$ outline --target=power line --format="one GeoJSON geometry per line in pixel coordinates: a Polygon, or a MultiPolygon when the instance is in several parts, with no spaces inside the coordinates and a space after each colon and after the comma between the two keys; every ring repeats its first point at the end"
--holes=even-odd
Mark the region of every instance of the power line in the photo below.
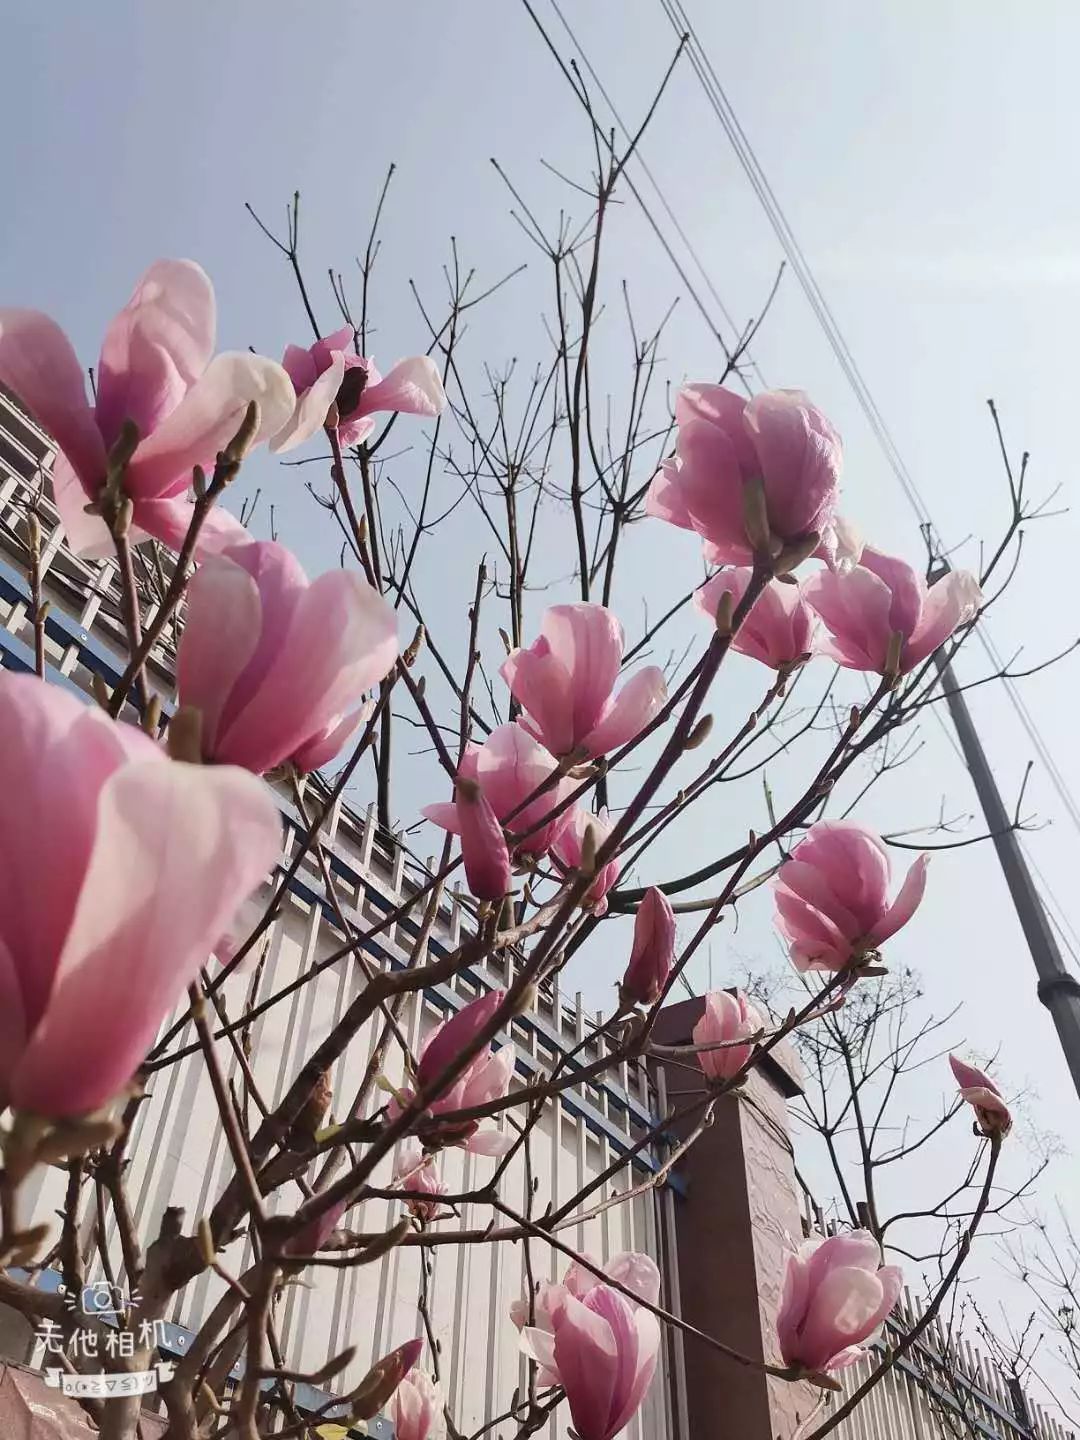
{"type": "MultiPolygon", "coordinates": [[[[887,461],[919,521],[940,541],[940,536],[925,501],[860,370],[806,258],[709,59],[681,0],[661,0],[662,9],[677,33],[689,35],[687,54],[709,102],[720,122],[764,210],[815,315],[857,399],[887,461]]],[[[1014,683],[1006,676],[1002,676],[1005,691],[1073,825],[1080,834],[1080,807],[1014,683]]],[[[998,668],[1004,669],[983,621],[974,632],[998,668]]]]}

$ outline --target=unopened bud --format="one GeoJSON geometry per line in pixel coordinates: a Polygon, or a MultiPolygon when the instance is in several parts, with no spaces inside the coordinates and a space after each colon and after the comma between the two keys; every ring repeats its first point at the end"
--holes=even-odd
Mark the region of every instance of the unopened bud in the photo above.
{"type": "Polygon", "coordinates": [[[40,554],[40,540],[41,536],[40,523],[37,516],[34,512],[30,512],[26,518],[25,524],[27,545],[32,558],[36,560],[40,554]]]}
{"type": "Polygon", "coordinates": [[[118,540],[126,538],[130,533],[133,519],[134,507],[133,502],[130,497],[125,496],[118,505],[112,529],[114,537],[118,540]]]}
{"type": "Polygon", "coordinates": [[[415,661],[424,642],[426,633],[424,625],[419,624],[413,638],[402,654],[402,661],[407,668],[411,668],[415,661]]]}
{"type": "Polygon", "coordinates": [[[713,715],[709,713],[699,717],[683,745],[683,751],[689,751],[697,748],[706,741],[713,727],[713,715]]]}
{"type": "Polygon", "coordinates": [[[596,868],[596,857],[598,846],[598,839],[597,830],[594,824],[587,821],[582,839],[580,860],[577,868],[582,876],[591,876],[595,874],[596,868]]]}
{"type": "Polygon", "coordinates": [[[161,718],[162,708],[160,696],[153,694],[150,698],[145,710],[141,718],[141,727],[147,735],[156,739],[161,718]]]}
{"type": "Polygon", "coordinates": [[[40,626],[44,625],[51,611],[51,601],[45,600],[38,608],[35,619],[35,623],[40,626]]]}
{"type": "Polygon", "coordinates": [[[849,728],[853,731],[859,726],[862,717],[860,707],[853,705],[850,710],[849,717],[849,728]]]}
{"type": "Polygon", "coordinates": [[[260,408],[258,402],[253,399],[249,401],[239,428],[222,453],[222,459],[228,463],[237,464],[243,459],[254,440],[260,426],[260,408]]]}
{"type": "Polygon", "coordinates": [[[742,495],[744,531],[752,549],[758,555],[771,555],[773,545],[768,516],[767,502],[763,477],[757,476],[744,483],[742,495]]]}
{"type": "Polygon", "coordinates": [[[816,552],[820,544],[820,535],[814,530],[796,540],[790,541],[781,550],[774,562],[773,570],[775,575],[785,577],[816,552]]]}
{"type": "Polygon", "coordinates": [[[722,594],[717,606],[715,621],[717,633],[722,637],[728,637],[732,632],[735,601],[733,592],[729,590],[722,594]]]}
{"type": "Polygon", "coordinates": [[[504,628],[500,626],[498,632],[502,640],[507,655],[512,654],[513,646],[509,634],[504,628]]]}
{"type": "Polygon", "coordinates": [[[378,1361],[346,1400],[350,1413],[350,1422],[372,1419],[380,1411],[418,1360],[423,1346],[422,1340],[415,1339],[400,1347],[378,1361]]]}
{"type": "Polygon", "coordinates": [[[166,736],[166,746],[168,753],[172,759],[196,764],[201,763],[202,713],[197,707],[181,705],[171,717],[166,736]]]}
{"type": "Polygon", "coordinates": [[[91,687],[94,698],[101,708],[108,710],[111,704],[111,695],[107,684],[102,676],[96,670],[91,677],[91,687]]]}
{"type": "Polygon", "coordinates": [[[211,1227],[208,1220],[202,1216],[198,1222],[196,1233],[196,1239],[200,1253],[204,1262],[208,1267],[214,1265],[216,1258],[216,1252],[211,1227]]]}
{"type": "Polygon", "coordinates": [[[198,499],[205,499],[206,489],[206,477],[204,469],[201,465],[196,464],[193,468],[192,473],[192,487],[195,494],[198,499]]]}
{"type": "Polygon", "coordinates": [[[894,631],[890,634],[882,675],[887,679],[897,679],[900,674],[904,637],[901,632],[894,631]]]}
{"type": "Polygon", "coordinates": [[[107,470],[110,475],[118,474],[126,468],[139,444],[140,436],[138,427],[129,419],[125,419],[121,425],[117,438],[108,452],[107,461],[107,470]]]}

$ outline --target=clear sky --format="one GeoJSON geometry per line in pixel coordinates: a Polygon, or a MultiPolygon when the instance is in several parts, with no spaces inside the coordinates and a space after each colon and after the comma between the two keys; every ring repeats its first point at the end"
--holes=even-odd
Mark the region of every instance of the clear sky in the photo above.
{"type": "MultiPolygon", "coordinates": [[[[485,283],[527,258],[531,268],[477,316],[463,359],[474,380],[484,360],[529,368],[542,351],[547,275],[509,214],[510,200],[488,161],[497,155],[539,214],[584,213],[585,202],[540,165],[541,158],[579,178],[589,171],[589,138],[563,80],[518,0],[416,0],[407,6],[238,0],[167,5],[23,0],[5,13],[0,298],[54,313],[91,362],[104,325],[147,262],[164,253],[198,258],[218,287],[221,344],[277,353],[307,328],[284,265],[243,213],[246,199],[272,221],[296,186],[304,193],[302,245],[326,329],[333,318],[322,276],[331,264],[353,277],[382,175],[396,161],[374,303],[379,362],[424,349],[427,337],[406,283],[411,276],[437,309],[451,234],[485,283]]],[[[1007,515],[1006,490],[984,401],[996,396],[1013,447],[1032,449],[1031,489],[1072,505],[1076,489],[1076,335],[1080,329],[1080,199],[1076,155],[1080,10],[1060,3],[1006,4],[772,0],[739,7],[686,0],[691,17],[943,535],[974,565],[976,536],[996,537],[1007,515]]],[[[954,1036],[984,1054],[995,1050],[1008,1089],[1028,1089],[1038,1121],[1070,1139],[1077,1107],[989,846],[938,855],[924,912],[890,953],[921,970],[935,1011],[966,1002],[954,1036]]],[[[741,319],[757,312],[781,251],[690,69],[681,66],[643,150],[728,308],[741,319]]],[[[799,289],[789,275],[753,351],[769,384],[805,387],[847,440],[845,508],[877,544],[922,559],[916,523],[799,289]]],[[[1025,567],[991,623],[998,649],[1034,660],[1067,646],[1080,632],[1073,583],[1080,530],[1072,512],[1030,529],[1025,567]]],[[[563,9],[621,112],[636,117],[675,44],[658,0],[564,0],[563,9]]],[[[870,800],[864,817],[886,830],[974,809],[972,790],[941,727],[930,719],[918,759],[870,800]]],[[[680,285],[629,195],[614,222],[608,281],[628,280],[643,328],[656,323],[680,285]]],[[[616,598],[633,638],[644,598],[657,608],[696,572],[693,541],[650,524],[632,536],[633,579],[616,598]]],[[[1026,804],[1046,824],[1028,848],[1078,928],[1080,839],[1040,766],[1026,804]]],[[[251,473],[276,515],[308,565],[332,564],[336,546],[299,477],[262,457],[251,473]]],[[[1022,690],[1067,780],[1080,791],[1074,720],[1079,660],[1024,681],[1022,690]]],[[[676,874],[761,819],[758,780],[673,837],[657,873],[676,874]]],[[[1006,703],[987,686],[972,701],[1007,800],[1013,798],[1032,748],[1006,703]]],[[[719,369],[715,341],[684,297],[662,346],[664,379],[709,378],[719,369]]],[[[427,559],[426,595],[460,597],[485,543],[475,513],[455,516],[455,546],[427,559]]],[[[774,962],[767,902],[746,905],[737,936],[711,948],[716,983],[741,965],[774,962]]],[[[597,344],[607,389],[624,393],[627,350],[614,305],[597,344]]],[[[622,961],[614,940],[580,981],[591,1003],[604,1004],[622,961]]],[[[743,660],[730,704],[740,717],[761,679],[743,660]]],[[[408,824],[425,797],[426,779],[405,784],[399,811],[408,824]]],[[[548,0],[535,3],[563,50],[570,45],[548,0]]],[[[932,1114],[947,1083],[941,1074],[920,1102],[932,1114]]],[[[570,559],[548,555],[548,578],[566,577],[570,559]]],[[[405,455],[396,478],[407,487],[418,462],[405,455]]],[[[533,596],[532,621],[561,590],[533,596]]],[[[1056,1188],[1070,1187],[1076,1167],[1062,1163],[1056,1188]]],[[[962,676],[983,674],[973,649],[962,676]]]]}

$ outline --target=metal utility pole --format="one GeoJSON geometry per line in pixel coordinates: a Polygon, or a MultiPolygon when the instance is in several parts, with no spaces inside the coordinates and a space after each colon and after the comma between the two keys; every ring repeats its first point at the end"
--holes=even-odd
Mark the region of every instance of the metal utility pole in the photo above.
{"type": "Polygon", "coordinates": [[[977,795],[1038,974],[1037,995],[1051,1013],[1077,1092],[1080,1097],[1080,981],[1066,968],[1052,927],[1025,860],[1012,821],[1005,808],[966,703],[952,669],[939,651],[934,657],[942,682],[943,691],[977,795]]]}

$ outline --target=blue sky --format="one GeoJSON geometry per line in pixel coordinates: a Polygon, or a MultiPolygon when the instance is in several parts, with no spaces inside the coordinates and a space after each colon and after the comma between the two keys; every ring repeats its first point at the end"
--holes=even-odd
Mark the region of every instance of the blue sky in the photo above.
{"type": "MultiPolygon", "coordinates": [[[[352,277],[386,165],[396,163],[374,293],[375,353],[381,363],[424,348],[427,338],[407,281],[439,309],[450,235],[485,284],[527,259],[530,268],[476,315],[462,361],[475,383],[484,361],[528,369],[543,352],[549,276],[509,214],[511,202],[488,160],[496,155],[539,215],[582,214],[585,202],[539,163],[584,178],[590,166],[589,138],[564,82],[518,0],[382,5],[197,0],[184,6],[58,1],[8,11],[0,175],[7,213],[0,246],[0,297],[55,314],[91,362],[104,326],[146,264],[160,254],[189,255],[204,264],[218,288],[220,344],[276,354],[307,331],[286,267],[243,212],[247,199],[273,224],[294,187],[303,191],[303,257],[327,329],[333,315],[323,277],[330,264],[352,277]]],[[[943,535],[975,564],[975,536],[995,537],[1007,515],[1005,487],[984,401],[996,396],[1013,447],[1031,447],[1033,494],[1061,487],[1058,504],[1071,505],[1076,491],[1075,335],[1080,329],[1080,192],[1074,139],[1080,120],[1074,73],[1080,11],[1044,0],[1030,6],[773,1],[739,8],[686,0],[693,21],[943,535]]],[[[1041,1123],[1070,1134],[1076,1106],[989,846],[938,855],[926,908],[893,952],[921,970],[935,1011],[966,1001],[955,1037],[986,1053],[1001,1047],[1000,1068],[1011,1088],[1030,1087],[1041,1123]]],[[[643,150],[729,309],[742,319],[757,312],[781,252],[688,66],[681,66],[643,150]]],[[[805,387],[844,433],[847,509],[876,544],[922,558],[915,521],[795,282],[789,275],[753,351],[769,383],[805,387]]],[[[1039,657],[1070,644],[1080,628],[1072,598],[1079,530],[1073,513],[1031,528],[1025,568],[991,624],[999,650],[1039,657]]],[[[563,9],[622,113],[638,116],[675,40],[657,0],[564,0],[563,9]]],[[[918,760],[866,807],[869,822],[891,830],[974,809],[974,796],[941,727],[929,720],[918,760]]],[[[614,217],[607,272],[613,300],[626,277],[643,329],[658,321],[680,284],[629,195],[614,217]]],[[[655,607],[697,573],[693,542],[650,523],[631,535],[629,577],[615,599],[634,638],[645,599],[655,607]]],[[[336,543],[298,476],[262,456],[248,478],[274,506],[284,534],[310,567],[335,563],[336,543]]],[[[1029,786],[1029,807],[1049,824],[1027,844],[1079,927],[1075,885],[1080,839],[1040,768],[1029,786]]],[[[1080,790],[1073,722],[1077,661],[1025,681],[1023,692],[1067,779],[1080,790]]],[[[758,780],[673,836],[659,871],[673,874],[761,817],[758,780]]],[[[444,545],[425,564],[425,598],[452,612],[485,545],[477,515],[462,506],[444,545]]],[[[1004,700],[987,686],[972,701],[1008,801],[1032,749],[1004,700]]],[[[684,297],[662,344],[664,379],[709,378],[719,369],[715,341],[684,297]]],[[[766,904],[761,897],[711,954],[716,983],[740,965],[775,961],[766,904]]],[[[625,332],[613,303],[597,336],[596,371],[617,396],[627,383],[625,332]]],[[[622,962],[613,941],[580,981],[591,1002],[603,1004],[622,962]]],[[[531,598],[533,622],[570,570],[555,515],[545,565],[553,588],[531,598]]],[[[751,662],[742,660],[717,706],[741,717],[759,687],[751,662]]],[[[420,760],[399,794],[403,821],[430,795],[430,772],[420,760]]],[[[419,450],[397,462],[395,477],[407,489],[418,477],[419,450]]],[[[570,45],[548,0],[535,1],[562,49],[570,45]]],[[[921,1101],[932,1114],[944,1077],[921,1101]]],[[[492,612],[485,641],[498,654],[492,612]]],[[[982,674],[973,652],[963,676],[982,674]]],[[[793,770],[769,774],[781,789],[793,770]]]]}

